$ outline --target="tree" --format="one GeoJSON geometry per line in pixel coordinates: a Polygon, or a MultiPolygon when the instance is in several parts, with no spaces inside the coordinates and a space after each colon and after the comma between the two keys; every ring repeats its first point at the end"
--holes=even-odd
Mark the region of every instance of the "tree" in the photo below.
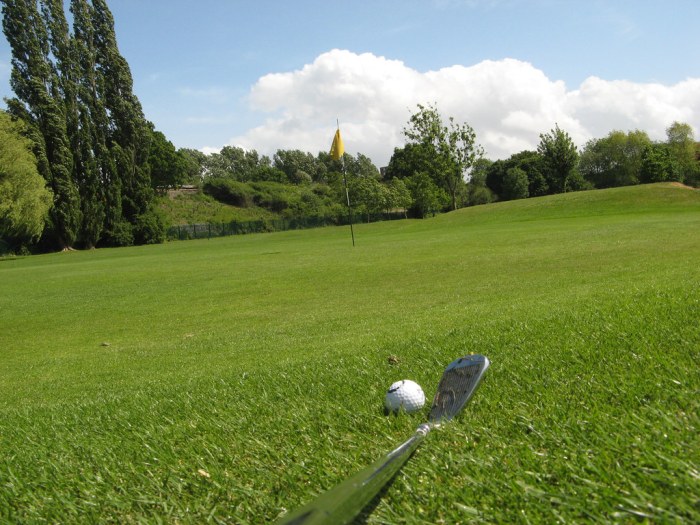
{"type": "Polygon", "coordinates": [[[550,185],[558,192],[567,192],[569,178],[573,176],[578,163],[578,151],[570,136],[556,125],[555,128],[546,134],[540,134],[540,141],[537,150],[543,159],[543,166],[545,170],[545,175],[550,185]]]}
{"type": "Polygon", "coordinates": [[[144,216],[153,213],[154,192],[151,187],[149,163],[151,133],[138,100],[133,92],[133,83],[128,65],[117,48],[113,18],[104,0],[5,0],[3,4],[3,29],[12,49],[13,67],[11,83],[16,97],[7,102],[11,113],[29,124],[28,136],[32,137],[39,170],[53,192],[54,203],[45,235],[61,248],[68,249],[77,243],[90,248],[99,242],[116,245],[131,244],[134,238],[133,229],[144,223],[144,216]],[[70,3],[73,25],[72,34],[65,13],[65,3],[70,3]]]}
{"type": "Polygon", "coordinates": [[[651,183],[671,181],[680,181],[682,177],[680,168],[676,157],[672,154],[670,149],[667,144],[653,144],[648,146],[643,154],[642,165],[640,172],[640,182],[645,183],[651,183]]]}
{"type": "Polygon", "coordinates": [[[537,151],[525,150],[511,156],[510,160],[509,167],[519,168],[526,173],[528,181],[528,197],[534,197],[541,196],[549,194],[551,190],[544,174],[546,170],[543,157],[537,151]]]}
{"type": "Polygon", "coordinates": [[[365,214],[368,222],[370,222],[372,217],[383,212],[387,208],[388,196],[388,190],[376,178],[370,177],[352,177],[348,183],[349,187],[351,201],[354,209],[365,214]]]}
{"type": "Polygon", "coordinates": [[[324,166],[312,154],[298,150],[277,150],[273,158],[273,166],[285,174],[288,181],[294,184],[299,184],[323,180],[326,171],[324,166]]]}
{"type": "Polygon", "coordinates": [[[37,161],[31,150],[32,142],[24,136],[27,126],[20,122],[13,122],[6,112],[0,110],[0,236],[15,243],[31,242],[39,238],[44,228],[48,212],[51,205],[51,193],[46,187],[46,182],[37,170],[37,161]]]}
{"type": "Polygon", "coordinates": [[[407,186],[411,194],[413,201],[412,207],[417,214],[422,218],[435,213],[443,207],[444,203],[448,198],[447,194],[433,182],[432,178],[426,172],[418,172],[407,180],[407,186]]]}
{"type": "Polygon", "coordinates": [[[151,183],[154,188],[174,188],[183,184],[187,176],[187,172],[188,166],[185,157],[175,149],[174,145],[166,138],[164,134],[153,129],[149,156],[148,161],[151,177],[151,183]]]}
{"type": "Polygon", "coordinates": [[[385,179],[390,180],[395,178],[406,179],[418,172],[423,171],[428,172],[432,167],[432,162],[435,156],[433,148],[422,144],[408,143],[402,148],[395,148],[384,175],[385,179]]]}
{"type": "MultiPolygon", "coordinates": [[[[69,126],[72,136],[75,177],[81,196],[82,226],[80,238],[85,246],[89,248],[94,247],[102,237],[106,222],[105,196],[108,185],[117,178],[115,166],[110,156],[105,136],[107,116],[97,91],[97,78],[95,70],[96,57],[93,43],[95,39],[91,8],[85,0],[71,0],[71,11],[73,15],[73,29],[74,35],[71,40],[73,56],[72,70],[74,79],[76,124],[69,126]]],[[[61,13],[62,5],[57,5],[56,10],[61,19],[65,20],[61,13]]]]}
{"type": "Polygon", "coordinates": [[[507,170],[503,182],[503,191],[502,196],[504,200],[512,200],[526,198],[529,196],[528,187],[529,181],[526,173],[520,168],[515,167],[507,170]]]}
{"type": "Polygon", "coordinates": [[[620,131],[613,131],[605,138],[591,140],[586,144],[580,157],[579,170],[584,178],[598,188],[614,187],[638,184],[644,151],[652,142],[644,131],[635,130],[627,133],[620,131]]]}
{"type": "Polygon", "coordinates": [[[356,157],[346,154],[343,159],[345,166],[346,173],[350,177],[379,179],[381,173],[368,157],[360,153],[358,153],[356,157]]]}
{"type": "Polygon", "coordinates": [[[476,161],[470,173],[469,180],[467,184],[467,190],[468,206],[484,204],[492,202],[493,198],[493,193],[488,187],[486,181],[488,171],[493,162],[485,158],[481,158],[476,161]]]}
{"type": "Polygon", "coordinates": [[[268,157],[264,157],[260,158],[256,150],[246,150],[242,148],[233,146],[224,146],[219,153],[214,153],[206,157],[204,164],[207,176],[230,178],[244,182],[262,180],[269,180],[260,174],[264,172],[270,167],[270,161],[268,157]]]}
{"type": "Polygon", "coordinates": [[[693,129],[689,124],[682,123],[675,121],[666,131],[669,151],[680,171],[680,180],[692,186],[697,179],[700,167],[696,158],[696,146],[693,129]]]}
{"type": "MultiPolygon", "coordinates": [[[[38,140],[39,157],[46,159],[46,163],[40,163],[41,173],[52,190],[54,202],[50,212],[50,226],[54,237],[60,248],[70,249],[78,237],[81,220],[80,198],[78,189],[73,177],[73,160],[67,126],[66,107],[62,101],[65,85],[61,83],[56,65],[52,61],[55,52],[64,53],[56,50],[56,40],[52,41],[55,47],[52,51],[49,38],[49,28],[37,9],[36,1],[4,0],[3,5],[3,29],[12,50],[11,86],[18,98],[7,104],[15,117],[22,118],[39,132],[31,135],[38,140]]],[[[50,7],[45,1],[41,3],[47,14],[50,7]]]]}
{"type": "Polygon", "coordinates": [[[457,201],[459,193],[465,188],[465,176],[475,161],[483,155],[483,150],[480,145],[476,144],[476,135],[473,129],[466,123],[460,124],[455,122],[453,117],[448,118],[448,125],[444,124],[436,107],[431,105],[425,106],[419,104],[417,112],[410,117],[408,124],[403,133],[410,142],[423,145],[423,153],[432,154],[433,160],[432,168],[429,172],[438,186],[444,189],[450,197],[451,209],[457,209],[457,201]]]}
{"type": "Polygon", "coordinates": [[[395,209],[402,209],[405,217],[407,208],[409,208],[412,202],[411,194],[403,179],[397,178],[393,178],[386,185],[388,191],[387,210],[388,211],[395,209]]]}
{"type": "Polygon", "coordinates": [[[187,148],[181,148],[177,150],[183,159],[185,166],[185,183],[194,184],[200,183],[204,176],[207,157],[204,153],[198,150],[187,148]]]}
{"type": "Polygon", "coordinates": [[[513,198],[512,194],[505,195],[511,190],[505,186],[513,181],[506,182],[508,170],[517,168],[525,173],[527,178],[527,193],[530,197],[545,195],[550,193],[550,187],[543,173],[547,170],[544,165],[544,159],[538,152],[534,151],[525,150],[512,155],[507,160],[497,160],[485,168],[485,178],[486,186],[500,198],[506,200],[513,198]]]}
{"type": "MultiPolygon", "coordinates": [[[[98,97],[103,101],[108,120],[102,124],[107,126],[104,132],[119,179],[113,193],[108,198],[109,205],[121,210],[121,217],[112,216],[114,220],[124,219],[133,226],[141,215],[149,213],[154,196],[151,186],[148,164],[151,136],[150,127],[144,116],[140,102],[133,92],[133,81],[128,63],[119,52],[114,27],[114,19],[104,0],[92,0],[92,22],[94,29],[94,44],[98,93],[98,97]]],[[[107,226],[114,227],[114,223],[107,226]]]]}

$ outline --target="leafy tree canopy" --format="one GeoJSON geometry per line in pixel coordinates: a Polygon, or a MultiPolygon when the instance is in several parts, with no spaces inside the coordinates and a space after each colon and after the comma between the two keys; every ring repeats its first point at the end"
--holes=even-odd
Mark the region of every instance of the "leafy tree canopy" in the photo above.
{"type": "Polygon", "coordinates": [[[432,105],[423,106],[419,103],[417,112],[411,115],[408,124],[404,129],[404,134],[410,143],[422,145],[421,152],[431,160],[427,172],[434,182],[450,196],[450,204],[452,209],[456,209],[458,196],[466,184],[465,178],[475,161],[483,155],[483,148],[476,143],[476,134],[469,124],[455,122],[454,117],[449,117],[447,124],[445,124],[436,106],[432,105]]]}
{"type": "Polygon", "coordinates": [[[573,141],[567,132],[561,130],[558,125],[548,133],[540,134],[540,142],[537,149],[543,160],[544,174],[549,184],[559,192],[567,192],[569,179],[573,177],[578,163],[579,156],[577,148],[573,141]]]}
{"type": "Polygon", "coordinates": [[[31,150],[32,142],[23,135],[27,127],[20,122],[13,122],[7,113],[0,110],[0,237],[10,240],[12,244],[30,242],[39,238],[43,231],[48,212],[52,201],[52,194],[46,187],[46,183],[37,170],[37,161],[31,150]]]}

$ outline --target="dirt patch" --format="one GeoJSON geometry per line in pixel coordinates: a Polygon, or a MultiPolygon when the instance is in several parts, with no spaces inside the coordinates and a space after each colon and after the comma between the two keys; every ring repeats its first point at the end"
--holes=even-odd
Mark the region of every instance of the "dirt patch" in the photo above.
{"type": "Polygon", "coordinates": [[[674,187],[697,191],[698,189],[691,186],[686,185],[680,182],[669,182],[668,185],[674,187]]]}

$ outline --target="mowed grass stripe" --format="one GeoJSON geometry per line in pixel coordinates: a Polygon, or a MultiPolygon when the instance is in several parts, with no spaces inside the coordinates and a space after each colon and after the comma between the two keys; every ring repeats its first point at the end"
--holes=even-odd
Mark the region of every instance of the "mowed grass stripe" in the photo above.
{"type": "Polygon", "coordinates": [[[385,387],[396,379],[415,378],[431,397],[444,366],[456,356],[477,350],[494,361],[484,385],[459,421],[432,436],[391,487],[368,521],[378,523],[610,521],[698,521],[698,440],[700,249],[700,200],[698,192],[671,186],[645,186],[567,195],[473,208],[423,221],[357,225],[358,246],[353,250],[346,227],[0,261],[0,448],[7,453],[0,463],[0,516],[10,521],[226,522],[265,523],[339,481],[404,440],[424,416],[387,418],[380,409],[385,387]]]}

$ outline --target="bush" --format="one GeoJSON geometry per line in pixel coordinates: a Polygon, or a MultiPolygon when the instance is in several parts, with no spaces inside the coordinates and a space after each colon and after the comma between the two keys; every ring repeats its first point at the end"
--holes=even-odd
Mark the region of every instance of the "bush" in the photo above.
{"type": "Polygon", "coordinates": [[[0,256],[2,256],[10,253],[10,247],[8,243],[1,239],[0,240],[0,256]]]}
{"type": "Polygon", "coordinates": [[[166,222],[164,214],[158,210],[154,208],[138,216],[133,230],[135,243],[140,245],[145,244],[158,244],[163,243],[166,239],[166,222]]]}
{"type": "Polygon", "coordinates": [[[104,233],[102,241],[100,241],[100,245],[117,247],[120,246],[130,246],[134,244],[134,238],[133,227],[128,221],[123,220],[113,225],[113,227],[104,233]]]}
{"type": "Polygon", "coordinates": [[[252,199],[254,203],[259,206],[278,213],[287,209],[290,205],[290,203],[294,196],[294,192],[290,186],[274,182],[258,182],[250,184],[253,191],[252,199]]]}
{"type": "Polygon", "coordinates": [[[206,180],[203,186],[203,192],[221,202],[235,206],[246,208],[252,206],[253,202],[253,192],[251,188],[248,184],[228,179],[218,178],[206,180]]]}

